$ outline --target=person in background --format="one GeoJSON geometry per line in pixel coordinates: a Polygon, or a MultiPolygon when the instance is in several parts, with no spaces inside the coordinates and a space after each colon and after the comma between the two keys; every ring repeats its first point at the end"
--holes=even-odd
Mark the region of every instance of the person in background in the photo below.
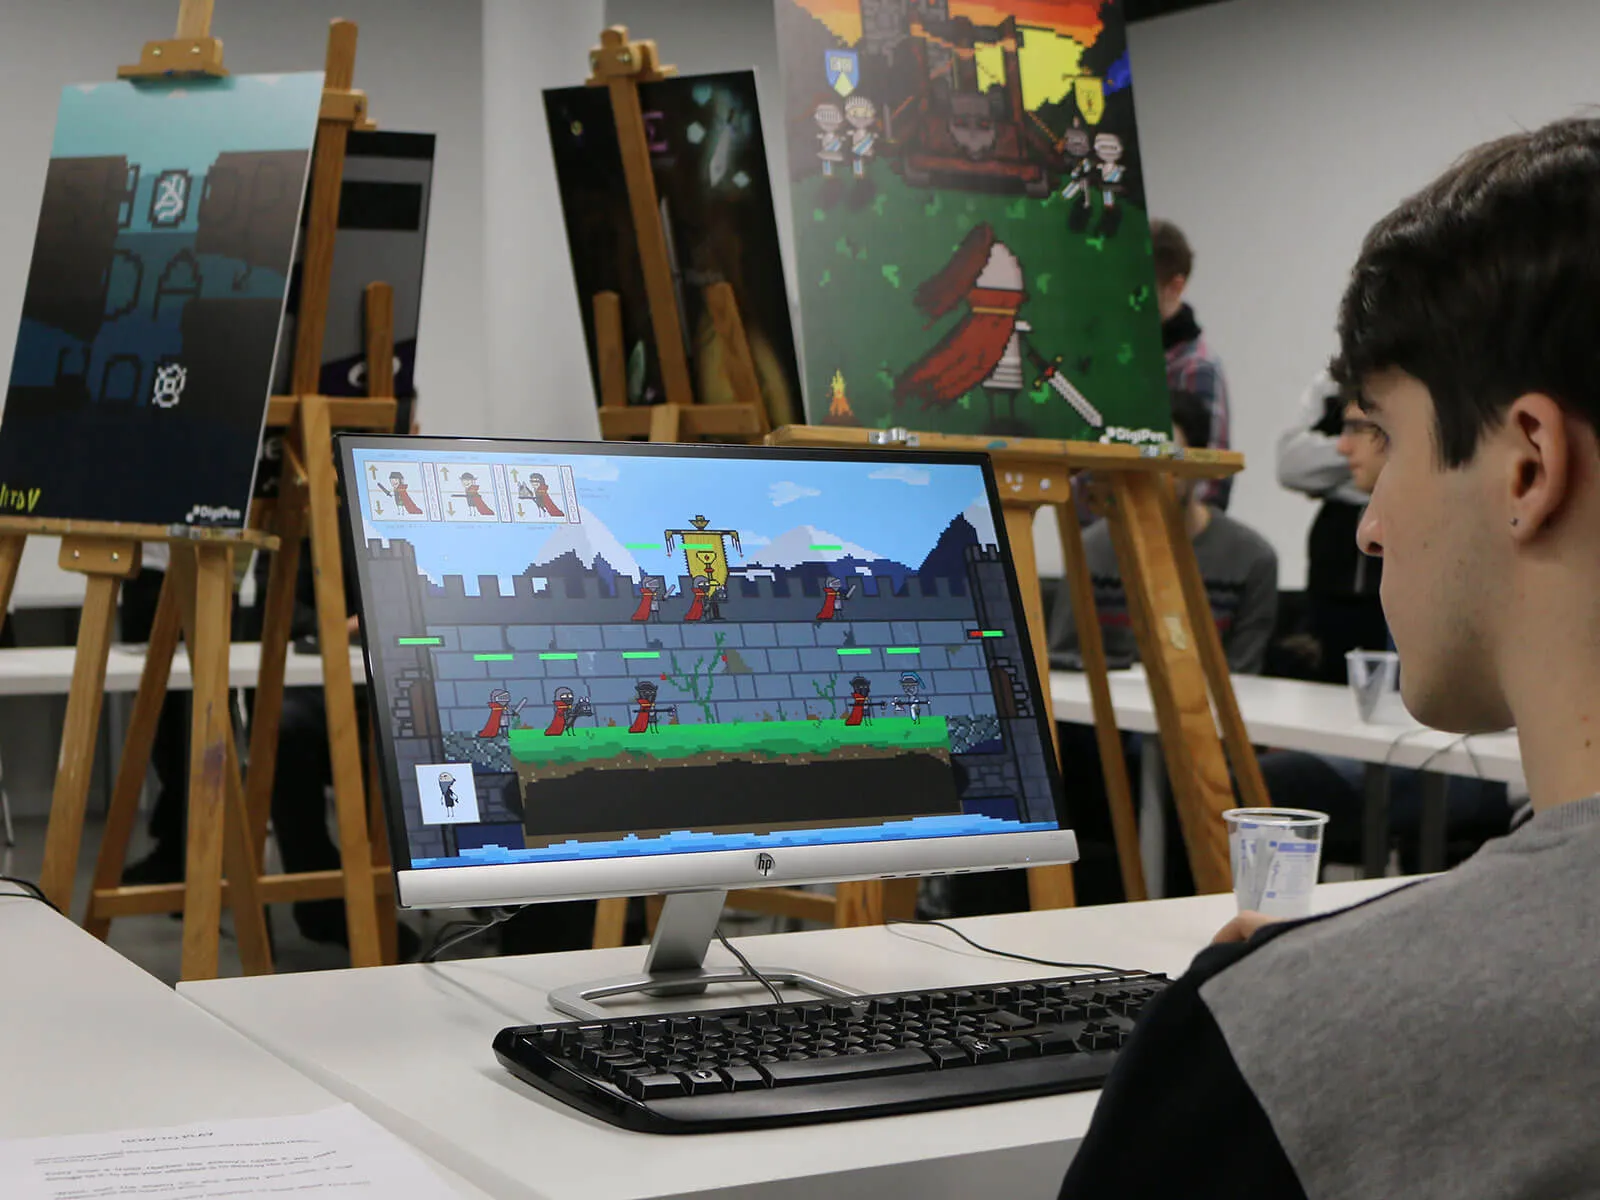
{"type": "MultiPolygon", "coordinates": [[[[1169,391],[1195,394],[1204,405],[1208,418],[1208,431],[1202,445],[1215,449],[1230,448],[1230,422],[1229,397],[1221,363],[1208,344],[1191,306],[1183,300],[1193,270],[1194,254],[1184,233],[1169,221],[1152,219],[1150,229],[1157,286],[1157,299],[1169,391]]],[[[1228,508],[1232,481],[1231,477],[1203,482],[1198,493],[1202,503],[1223,511],[1228,508]]]]}
{"type": "MultiPolygon", "coordinates": [[[[1198,480],[1178,479],[1179,499],[1229,665],[1233,673],[1258,673],[1264,663],[1277,612],[1277,556],[1262,536],[1206,502],[1198,480]]],[[[1110,661],[1132,661],[1137,651],[1108,523],[1102,519],[1082,534],[1107,656],[1110,661]]],[[[1171,398],[1175,441],[1184,448],[1210,446],[1211,422],[1204,400],[1189,393],[1173,392],[1171,398]]],[[[1062,588],[1051,616],[1049,642],[1052,665],[1058,668],[1081,668],[1076,624],[1067,589],[1062,588]]]]}
{"type": "Polygon", "coordinates": [[[1356,649],[1382,650],[1388,643],[1379,597],[1382,562],[1359,553],[1354,534],[1381,462],[1381,453],[1369,435],[1371,426],[1327,372],[1321,372],[1302,396],[1295,423],[1280,436],[1277,447],[1277,475],[1281,486],[1322,501],[1308,536],[1305,633],[1315,647],[1315,661],[1292,673],[1318,681],[1343,684],[1346,680],[1346,653],[1356,649]]]}

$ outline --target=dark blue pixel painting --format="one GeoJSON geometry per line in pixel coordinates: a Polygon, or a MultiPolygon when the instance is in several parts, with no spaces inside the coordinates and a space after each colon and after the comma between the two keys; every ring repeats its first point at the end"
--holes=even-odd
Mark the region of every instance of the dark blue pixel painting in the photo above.
{"type": "Polygon", "coordinates": [[[248,500],[322,92],[322,74],[315,72],[161,84],[95,83],[64,88],[0,432],[0,510],[8,514],[165,524],[242,525],[248,500]]]}

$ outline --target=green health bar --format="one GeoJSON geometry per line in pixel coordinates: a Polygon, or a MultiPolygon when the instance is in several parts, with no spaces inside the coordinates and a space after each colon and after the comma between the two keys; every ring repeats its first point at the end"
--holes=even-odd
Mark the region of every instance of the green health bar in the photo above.
{"type": "Polygon", "coordinates": [[[396,640],[398,645],[403,647],[410,646],[439,646],[443,644],[443,637],[400,637],[396,640]]]}
{"type": "Polygon", "coordinates": [[[538,654],[541,661],[574,661],[579,658],[579,654],[575,652],[547,652],[538,654]]]}
{"type": "Polygon", "coordinates": [[[871,648],[839,648],[836,653],[840,656],[849,656],[868,655],[872,653],[871,648]]]}
{"type": "Polygon", "coordinates": [[[809,546],[809,551],[833,551],[835,552],[843,550],[843,544],[813,544],[809,546]]]}
{"type": "Polygon", "coordinates": [[[514,655],[510,653],[484,653],[474,655],[474,661],[487,662],[505,662],[514,660],[514,655]]]}
{"type": "Polygon", "coordinates": [[[626,660],[635,659],[659,659],[662,653],[658,651],[623,651],[621,657],[626,660]]]}
{"type": "Polygon", "coordinates": [[[884,652],[889,655],[920,655],[920,647],[889,647],[884,652]]]}

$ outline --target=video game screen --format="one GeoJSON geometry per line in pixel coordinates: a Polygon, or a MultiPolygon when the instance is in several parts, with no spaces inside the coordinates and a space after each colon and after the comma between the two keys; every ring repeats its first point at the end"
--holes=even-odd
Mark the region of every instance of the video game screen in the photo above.
{"type": "Polygon", "coordinates": [[[365,436],[341,438],[341,460],[356,552],[363,634],[386,768],[392,843],[413,869],[1057,830],[1057,773],[992,481],[982,456],[488,441],[365,436]]]}

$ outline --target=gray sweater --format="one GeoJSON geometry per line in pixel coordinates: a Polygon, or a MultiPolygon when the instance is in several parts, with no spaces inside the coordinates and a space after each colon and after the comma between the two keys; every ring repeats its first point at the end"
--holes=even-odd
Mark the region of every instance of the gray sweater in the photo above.
{"type": "Polygon", "coordinates": [[[1268,928],[1246,944],[1210,948],[1146,1013],[1116,1067],[1062,1193],[1072,1200],[1235,1197],[1256,1200],[1549,1200],[1600,1195],[1600,992],[1593,970],[1600,922],[1593,878],[1600,858],[1600,797],[1543,811],[1451,872],[1329,916],[1268,928]]]}
{"type": "MultiPolygon", "coordinates": [[[[1270,544],[1253,530],[1214,508],[1208,526],[1192,542],[1230,668],[1235,673],[1252,674],[1261,671],[1277,614],[1277,558],[1270,544]]],[[[1093,585],[1105,649],[1110,660],[1131,660],[1138,655],[1126,598],[1107,523],[1103,519],[1083,531],[1086,556],[1093,585]]],[[[1049,643],[1052,667],[1078,668],[1079,640],[1068,589],[1063,585],[1051,615],[1049,643]]]]}

